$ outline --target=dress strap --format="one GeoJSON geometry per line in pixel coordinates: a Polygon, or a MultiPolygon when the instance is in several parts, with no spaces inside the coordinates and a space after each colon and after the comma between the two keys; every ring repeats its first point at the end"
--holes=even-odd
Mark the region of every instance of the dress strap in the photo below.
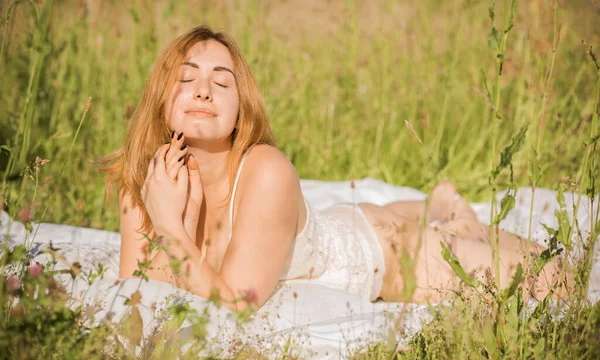
{"type": "Polygon", "coordinates": [[[239,179],[244,162],[247,156],[251,149],[254,145],[253,145],[249,148],[248,148],[242,157],[236,176],[234,184],[232,191],[229,207],[229,215],[230,229],[229,238],[230,240],[232,235],[233,229],[233,209],[236,191],[239,179]]]}

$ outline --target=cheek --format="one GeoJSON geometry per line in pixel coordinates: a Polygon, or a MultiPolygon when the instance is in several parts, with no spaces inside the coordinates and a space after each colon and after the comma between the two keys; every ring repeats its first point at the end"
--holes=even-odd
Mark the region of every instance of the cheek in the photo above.
{"type": "Polygon", "coordinates": [[[167,125],[169,128],[173,128],[172,123],[175,115],[173,110],[175,109],[174,103],[175,99],[171,97],[166,102],[164,106],[165,112],[165,121],[167,125]]]}
{"type": "Polygon", "coordinates": [[[177,124],[172,124],[173,122],[177,122],[181,115],[178,109],[180,109],[182,104],[185,97],[185,91],[178,86],[176,86],[172,92],[170,96],[165,105],[165,119],[168,126],[172,128],[177,124]]]}
{"type": "Polygon", "coordinates": [[[237,119],[239,112],[240,105],[239,96],[236,91],[236,93],[235,94],[231,96],[228,100],[228,107],[230,110],[229,112],[234,121],[237,120],[237,119]]]}

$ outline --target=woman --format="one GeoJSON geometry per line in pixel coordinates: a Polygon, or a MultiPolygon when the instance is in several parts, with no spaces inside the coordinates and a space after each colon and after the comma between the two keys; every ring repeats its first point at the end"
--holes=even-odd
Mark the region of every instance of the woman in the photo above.
{"type": "MultiPolygon", "coordinates": [[[[317,213],[304,199],[295,168],[276,147],[255,80],[237,45],[227,34],[212,32],[208,27],[198,27],[175,40],[158,58],[151,72],[139,104],[129,123],[125,146],[106,158],[107,186],[119,180],[120,228],[122,237],[120,271],[121,277],[132,277],[140,262],[152,262],[145,274],[152,279],[172,282],[207,299],[215,288],[226,307],[240,311],[251,304],[256,308],[262,306],[280,281],[311,281],[352,292],[370,300],[435,300],[444,296],[443,289],[453,289],[458,282],[454,273],[442,258],[440,241],[444,241],[467,270],[489,270],[492,266],[492,256],[487,238],[488,228],[479,224],[468,203],[457,195],[452,185],[446,182],[435,187],[427,213],[424,202],[395,202],[382,207],[367,203],[338,205],[317,213]],[[162,239],[163,249],[149,251],[149,239],[162,239]],[[426,212],[426,223],[436,222],[436,226],[419,231],[426,212]]],[[[526,243],[507,234],[500,234],[503,285],[509,280],[510,269],[523,260],[521,249],[526,243]]]]}

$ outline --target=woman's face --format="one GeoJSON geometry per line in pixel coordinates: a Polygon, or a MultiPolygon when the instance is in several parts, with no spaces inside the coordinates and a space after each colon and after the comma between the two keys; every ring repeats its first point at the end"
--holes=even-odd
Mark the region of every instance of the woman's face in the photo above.
{"type": "Polygon", "coordinates": [[[179,69],[178,77],[165,107],[166,121],[169,128],[177,133],[183,132],[186,138],[186,142],[192,146],[207,143],[221,142],[228,139],[235,126],[239,111],[239,96],[234,71],[234,63],[227,47],[217,41],[210,40],[197,43],[189,51],[179,69]]]}

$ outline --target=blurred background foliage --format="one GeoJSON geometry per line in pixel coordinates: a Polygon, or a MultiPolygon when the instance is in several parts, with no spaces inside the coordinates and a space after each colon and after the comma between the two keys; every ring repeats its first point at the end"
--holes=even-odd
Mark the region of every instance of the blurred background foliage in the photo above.
{"type": "MultiPolygon", "coordinates": [[[[370,177],[427,191],[432,178],[428,173],[432,163],[429,154],[448,154],[448,164],[435,178],[449,178],[470,201],[486,201],[489,197],[491,110],[485,88],[494,82],[495,55],[487,39],[491,29],[487,0],[362,1],[236,0],[214,1],[157,1],[41,0],[33,1],[0,1],[0,13],[3,19],[0,62],[0,169],[4,207],[14,217],[118,231],[117,202],[104,204],[104,180],[91,161],[122,146],[127,122],[135,107],[154,59],[171,40],[200,23],[231,33],[242,48],[261,89],[281,151],[295,164],[301,179],[342,180],[370,177]],[[92,102],[86,117],[82,118],[89,96],[92,102]],[[404,124],[407,119],[415,133],[404,124]]],[[[527,167],[535,148],[543,173],[539,186],[555,188],[563,176],[575,176],[590,132],[596,71],[581,40],[597,47],[600,43],[600,3],[588,0],[558,1],[559,41],[552,75],[548,77],[553,51],[553,2],[549,0],[518,1],[514,28],[510,33],[501,82],[500,129],[496,140],[500,149],[507,145],[523,125],[530,124],[524,150],[514,156],[515,184],[528,187],[527,167]]],[[[508,184],[508,178],[499,178],[499,185],[508,184]]],[[[503,4],[496,4],[497,20],[503,4]]]]}

